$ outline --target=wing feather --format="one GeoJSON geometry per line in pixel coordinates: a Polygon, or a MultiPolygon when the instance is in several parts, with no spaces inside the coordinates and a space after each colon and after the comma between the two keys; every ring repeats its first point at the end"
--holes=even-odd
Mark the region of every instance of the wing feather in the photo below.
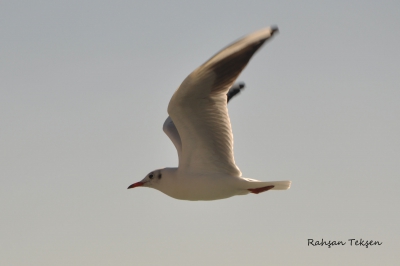
{"type": "MultiPolygon", "coordinates": [[[[165,133],[169,138],[174,145],[176,149],[178,154],[178,158],[180,158],[182,151],[182,143],[177,129],[170,116],[168,116],[163,125],[163,130],[165,133]]],[[[242,90],[245,86],[245,85],[242,81],[241,83],[235,84],[232,86],[227,94],[227,102],[228,102],[234,97],[239,94],[241,89],[242,90]]]]}

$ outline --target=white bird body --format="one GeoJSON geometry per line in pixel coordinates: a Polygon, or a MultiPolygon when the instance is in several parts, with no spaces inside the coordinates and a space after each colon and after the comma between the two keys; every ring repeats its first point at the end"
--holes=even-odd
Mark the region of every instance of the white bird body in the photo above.
{"type": "Polygon", "coordinates": [[[238,185],[242,178],[233,177],[225,175],[201,173],[194,174],[186,173],[176,168],[165,168],[163,171],[163,185],[158,187],[157,189],[171,197],[183,200],[214,200],[226,198],[240,194],[241,191],[234,185],[238,185]]]}
{"type": "Polygon", "coordinates": [[[158,169],[148,174],[142,181],[132,184],[129,188],[142,186],[154,188],[174,198],[184,200],[214,200],[252,193],[257,194],[271,189],[276,190],[284,190],[290,188],[291,181],[262,182],[257,180],[242,177],[242,173],[235,164],[233,150],[233,136],[227,106],[227,92],[253,55],[262,45],[266,40],[270,38],[277,29],[266,28],[251,34],[241,39],[222,50],[205,63],[191,73],[182,83],[171,98],[168,108],[169,116],[164,123],[163,129],[176,147],[179,159],[179,167],[158,169]]]}
{"type": "Polygon", "coordinates": [[[275,186],[271,189],[279,190],[286,189],[290,185],[290,181],[261,182],[257,180],[241,177],[237,177],[216,173],[193,173],[185,172],[176,168],[165,168],[153,171],[157,177],[157,171],[162,171],[162,178],[158,181],[156,176],[151,187],[156,189],[171,197],[182,200],[189,200],[194,201],[201,200],[205,201],[210,200],[215,200],[227,198],[238,195],[245,195],[251,192],[247,189],[253,189],[270,186],[275,186]]]}

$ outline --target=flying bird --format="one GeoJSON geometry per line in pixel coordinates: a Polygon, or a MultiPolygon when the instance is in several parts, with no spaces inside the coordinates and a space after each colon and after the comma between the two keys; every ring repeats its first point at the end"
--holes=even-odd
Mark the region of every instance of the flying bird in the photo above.
{"type": "Polygon", "coordinates": [[[174,145],[177,151],[179,160],[179,166],[162,168],[150,172],[144,179],[129,186],[128,188],[145,187],[156,189],[175,199],[195,201],[201,200],[205,201],[228,198],[236,195],[257,194],[270,190],[286,190],[290,188],[291,181],[279,181],[265,182],[244,177],[234,161],[233,144],[233,136],[227,106],[227,102],[245,86],[243,84],[233,85],[238,76],[258,49],[278,31],[278,27],[270,27],[255,32],[242,38],[223,49],[191,73],[182,83],[172,96],[168,106],[168,112],[169,116],[164,123],[163,129],[174,145]]]}

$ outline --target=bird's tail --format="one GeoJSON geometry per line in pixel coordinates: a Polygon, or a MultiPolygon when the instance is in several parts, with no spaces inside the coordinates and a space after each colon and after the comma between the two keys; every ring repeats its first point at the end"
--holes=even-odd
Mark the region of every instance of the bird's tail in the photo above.
{"type": "Polygon", "coordinates": [[[275,181],[271,182],[263,182],[261,183],[266,183],[267,185],[267,186],[271,185],[275,186],[271,189],[274,190],[285,190],[289,189],[291,185],[291,181],[275,181]]]}

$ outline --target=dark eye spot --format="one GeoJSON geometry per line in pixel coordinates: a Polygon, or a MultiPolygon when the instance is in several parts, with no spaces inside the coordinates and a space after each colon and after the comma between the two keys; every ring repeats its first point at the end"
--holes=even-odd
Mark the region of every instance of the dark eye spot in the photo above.
{"type": "Polygon", "coordinates": [[[153,178],[153,174],[149,174],[149,178],[152,179],[153,178]]]}
{"type": "Polygon", "coordinates": [[[162,174],[161,173],[158,175],[158,179],[161,179],[162,178],[162,174]]]}

